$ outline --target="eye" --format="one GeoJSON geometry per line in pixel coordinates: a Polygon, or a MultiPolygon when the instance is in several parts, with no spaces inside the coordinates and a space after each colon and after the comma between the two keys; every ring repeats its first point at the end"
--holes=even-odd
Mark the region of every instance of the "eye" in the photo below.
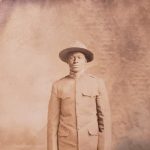
{"type": "Polygon", "coordinates": [[[71,60],[75,58],[72,56],[69,57],[70,61],[71,60]]]}

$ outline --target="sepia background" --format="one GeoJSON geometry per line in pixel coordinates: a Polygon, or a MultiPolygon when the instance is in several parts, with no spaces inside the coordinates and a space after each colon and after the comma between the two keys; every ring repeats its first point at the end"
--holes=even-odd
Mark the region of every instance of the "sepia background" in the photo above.
{"type": "Polygon", "coordinates": [[[1,0],[0,3],[0,150],[46,150],[46,131],[47,107],[50,95],[52,82],[67,74],[68,70],[67,65],[59,60],[58,54],[61,49],[71,46],[74,42],[78,41],[82,42],[95,53],[95,59],[92,63],[88,65],[88,72],[97,76],[105,79],[111,106],[113,141],[113,146],[112,150],[150,150],[150,58],[150,1],[148,0],[64,0],[1,0]]]}

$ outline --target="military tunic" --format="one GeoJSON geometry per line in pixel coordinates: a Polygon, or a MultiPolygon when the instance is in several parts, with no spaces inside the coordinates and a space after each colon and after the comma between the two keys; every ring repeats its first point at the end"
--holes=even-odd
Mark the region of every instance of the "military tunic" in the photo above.
{"type": "Polygon", "coordinates": [[[99,79],[87,74],[84,74],[77,78],[73,76],[69,75],[55,82],[52,87],[51,97],[50,99],[48,111],[48,132],[48,136],[47,140],[48,144],[48,150],[101,150],[105,148],[105,150],[110,150],[109,144],[110,138],[110,128],[106,124],[106,129],[108,128],[105,133],[107,134],[105,137],[105,146],[106,147],[102,148],[101,143],[103,136],[103,129],[105,132],[105,124],[111,120],[106,120],[104,115],[109,113],[109,111],[106,113],[105,105],[108,105],[107,101],[107,96],[103,85],[103,80],[99,79]]]}

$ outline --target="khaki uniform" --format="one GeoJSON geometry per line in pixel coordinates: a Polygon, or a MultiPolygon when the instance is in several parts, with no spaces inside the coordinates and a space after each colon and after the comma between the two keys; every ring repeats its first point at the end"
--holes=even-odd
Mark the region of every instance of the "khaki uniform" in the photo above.
{"type": "Polygon", "coordinates": [[[90,75],[84,74],[77,78],[73,76],[69,75],[55,82],[52,87],[51,98],[49,103],[48,114],[47,147],[48,150],[110,150],[111,135],[110,120],[110,114],[109,105],[105,88],[104,84],[102,79],[98,79],[90,75]]]}

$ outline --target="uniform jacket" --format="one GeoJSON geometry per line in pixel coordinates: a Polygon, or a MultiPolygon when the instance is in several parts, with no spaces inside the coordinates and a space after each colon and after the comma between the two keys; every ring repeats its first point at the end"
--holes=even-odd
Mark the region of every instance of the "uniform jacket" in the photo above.
{"type": "Polygon", "coordinates": [[[52,89],[51,96],[48,108],[48,116],[47,137],[47,150],[110,150],[111,140],[110,114],[109,104],[105,87],[103,80],[90,75],[84,74],[77,78],[73,76],[69,75],[57,81],[53,84],[52,89]]]}

